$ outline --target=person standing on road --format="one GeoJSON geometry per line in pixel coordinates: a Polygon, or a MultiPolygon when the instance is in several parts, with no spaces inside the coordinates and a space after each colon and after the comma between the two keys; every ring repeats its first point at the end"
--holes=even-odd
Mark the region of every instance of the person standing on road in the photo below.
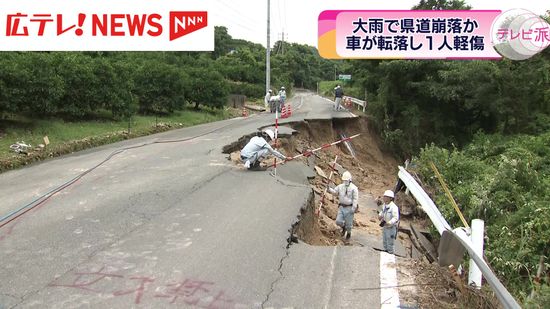
{"type": "Polygon", "coordinates": [[[251,139],[240,152],[241,159],[244,163],[245,168],[249,170],[260,170],[260,159],[264,158],[269,153],[273,154],[280,159],[289,161],[293,159],[291,157],[287,157],[278,151],[272,148],[270,144],[267,142],[266,138],[270,138],[270,141],[274,141],[274,133],[271,129],[267,129],[259,136],[255,136],[251,138],[251,139]]]}
{"type": "Polygon", "coordinates": [[[272,95],[269,100],[270,110],[271,113],[275,113],[275,111],[281,111],[279,110],[280,104],[280,96],[278,95],[272,95]]]}
{"type": "Polygon", "coordinates": [[[394,198],[394,192],[390,190],[386,190],[383,197],[381,202],[378,198],[377,202],[381,205],[383,200],[383,207],[379,214],[380,225],[383,229],[383,242],[384,250],[390,254],[394,254],[394,242],[397,236],[397,225],[399,221],[399,210],[397,205],[393,202],[394,198]]]}
{"type": "Polygon", "coordinates": [[[265,96],[264,101],[266,110],[268,108],[270,103],[270,99],[272,95],[272,91],[270,88],[269,90],[265,96]]]}
{"type": "Polygon", "coordinates": [[[353,224],[354,214],[358,206],[359,195],[357,186],[352,183],[352,177],[350,171],[345,171],[342,176],[343,183],[333,188],[328,187],[328,192],[334,195],[337,195],[339,203],[338,212],[336,220],[336,224],[342,228],[342,236],[349,240],[351,236],[351,232],[353,224]]]}
{"type": "Polygon", "coordinates": [[[286,91],[284,86],[282,86],[278,94],[280,98],[280,105],[281,111],[284,106],[286,99],[286,91]]]}
{"type": "Polygon", "coordinates": [[[341,104],[344,94],[343,90],[340,85],[337,85],[335,89],[335,102],[334,109],[335,111],[339,111],[341,108],[341,104]]]}

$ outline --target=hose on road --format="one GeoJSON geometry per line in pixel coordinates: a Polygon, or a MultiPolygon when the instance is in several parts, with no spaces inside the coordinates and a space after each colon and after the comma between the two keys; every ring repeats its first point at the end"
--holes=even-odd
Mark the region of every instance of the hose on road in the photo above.
{"type": "Polygon", "coordinates": [[[126,147],[116,150],[107,156],[104,160],[68,181],[45,193],[29,203],[19,208],[4,216],[0,217],[0,229],[16,219],[50,199],[52,196],[69,187],[86,175],[107,162],[115,156],[128,150],[139,148],[155,144],[173,143],[184,142],[192,140],[215,132],[234,124],[230,123],[214,129],[200,134],[198,135],[186,138],[173,140],[164,140],[154,141],[138,145],[126,147]]]}

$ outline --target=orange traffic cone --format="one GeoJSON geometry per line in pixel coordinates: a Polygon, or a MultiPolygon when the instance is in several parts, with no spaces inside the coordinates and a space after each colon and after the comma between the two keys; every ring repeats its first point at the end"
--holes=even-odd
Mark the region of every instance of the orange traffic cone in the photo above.
{"type": "Polygon", "coordinates": [[[353,107],[352,106],[351,98],[349,97],[347,97],[346,100],[346,106],[349,108],[353,107]]]}
{"type": "Polygon", "coordinates": [[[282,118],[287,118],[291,116],[292,113],[291,106],[290,104],[286,105],[285,106],[284,117],[282,118]]]}

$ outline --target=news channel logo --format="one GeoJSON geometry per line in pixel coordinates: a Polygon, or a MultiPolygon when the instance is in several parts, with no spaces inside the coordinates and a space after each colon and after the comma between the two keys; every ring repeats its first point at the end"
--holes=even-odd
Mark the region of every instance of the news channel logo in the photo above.
{"type": "Polygon", "coordinates": [[[512,9],[502,13],[494,20],[491,30],[492,42],[496,51],[504,57],[514,60],[524,60],[532,57],[546,48],[550,45],[550,26],[547,21],[536,14],[525,9],[512,9]]]}

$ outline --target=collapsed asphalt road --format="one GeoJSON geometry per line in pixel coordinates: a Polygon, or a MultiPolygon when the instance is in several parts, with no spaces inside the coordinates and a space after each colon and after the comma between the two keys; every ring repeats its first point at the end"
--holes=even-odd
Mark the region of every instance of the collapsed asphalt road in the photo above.
{"type": "MultiPolygon", "coordinates": [[[[352,247],[315,247],[302,243],[289,245],[290,228],[296,223],[301,209],[311,197],[312,191],[306,180],[307,172],[298,162],[279,167],[276,178],[268,172],[249,172],[227,160],[222,148],[262,127],[274,124],[272,114],[262,114],[247,118],[234,119],[165,133],[92,149],[0,175],[0,215],[8,214],[99,163],[115,150],[154,141],[170,141],[127,150],[115,156],[73,184],[19,218],[0,228],[0,308],[71,308],[78,307],[111,308],[129,307],[266,308],[270,307],[319,308],[364,308],[381,303],[379,290],[355,290],[380,283],[378,254],[370,248],[352,247]]],[[[351,117],[347,112],[332,112],[330,104],[317,96],[303,94],[292,99],[294,111],[291,121],[301,121],[305,118],[351,117]]]]}

